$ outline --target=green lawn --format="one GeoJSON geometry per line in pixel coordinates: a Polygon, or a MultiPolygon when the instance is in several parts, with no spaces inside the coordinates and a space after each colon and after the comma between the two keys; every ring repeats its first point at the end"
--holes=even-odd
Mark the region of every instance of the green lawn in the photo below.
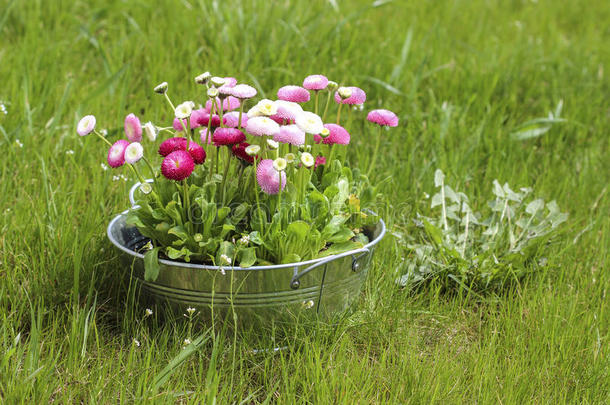
{"type": "MultiPolygon", "coordinates": [[[[6,403],[131,403],[135,402],[224,403],[610,403],[609,299],[610,203],[610,149],[608,139],[610,123],[610,1],[590,1],[382,1],[98,1],[0,0],[0,99],[8,113],[0,113],[0,350],[0,400],[6,403]],[[161,81],[169,81],[175,98],[195,97],[194,76],[206,70],[273,91],[286,83],[300,84],[306,75],[320,72],[341,83],[363,87],[368,93],[366,110],[383,106],[398,112],[402,126],[384,135],[373,181],[383,182],[384,203],[381,212],[391,231],[380,246],[354,314],[338,325],[300,331],[284,352],[255,354],[231,336],[209,340],[156,391],[152,388],[156,376],[180,352],[188,324],[161,324],[129,304],[126,278],[104,233],[110,218],[128,207],[126,192],[134,179],[113,181],[113,176],[129,171],[102,171],[106,151],[97,138],[76,136],[76,123],[84,114],[96,114],[100,127],[118,128],[129,111],[154,121],[170,118],[162,101],[150,90],[161,81]],[[407,253],[391,232],[404,232],[418,211],[427,215],[437,167],[446,172],[448,182],[482,203],[490,198],[493,179],[518,187],[532,187],[536,196],[555,201],[570,217],[544,253],[549,262],[540,272],[501,292],[444,294],[433,286],[415,290],[399,289],[394,282],[407,253]],[[510,136],[523,122],[548,115],[562,99],[565,120],[537,138],[519,141],[510,136]]],[[[352,133],[351,161],[357,164],[373,152],[375,132],[352,133]]]]}

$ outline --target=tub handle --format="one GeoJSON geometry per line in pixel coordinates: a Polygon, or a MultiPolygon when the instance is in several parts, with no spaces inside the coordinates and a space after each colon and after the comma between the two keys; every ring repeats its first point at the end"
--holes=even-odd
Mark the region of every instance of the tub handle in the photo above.
{"type": "MultiPolygon", "coordinates": [[[[129,193],[129,200],[132,207],[133,208],[135,208],[137,204],[136,203],[134,196],[135,193],[141,185],[141,182],[137,182],[130,188],[129,193]]],[[[148,179],[144,181],[147,183],[153,183],[155,179],[148,179]]]]}
{"type": "Polygon", "coordinates": [[[293,270],[294,272],[293,276],[290,283],[290,287],[295,290],[300,287],[300,278],[318,267],[326,264],[334,260],[347,256],[352,256],[352,271],[357,272],[359,268],[358,260],[369,253],[370,251],[368,248],[364,247],[353,251],[350,251],[339,254],[328,256],[299,272],[299,267],[295,266],[293,270]]]}

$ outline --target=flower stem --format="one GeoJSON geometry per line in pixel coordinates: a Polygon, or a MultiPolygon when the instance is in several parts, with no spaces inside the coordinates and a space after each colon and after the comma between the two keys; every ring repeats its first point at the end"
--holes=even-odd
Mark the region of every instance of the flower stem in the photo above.
{"type": "Polygon", "coordinates": [[[175,107],[171,100],[170,99],[166,91],[164,94],[164,95],[166,99],[170,105],[172,109],[172,111],[175,111],[175,107]]]}
{"type": "Polygon", "coordinates": [[[323,123],[325,120],[326,115],[328,110],[329,105],[330,105],[332,91],[328,91],[328,94],[326,103],[324,111],[322,118],[323,123]]]}
{"type": "Polygon", "coordinates": [[[319,94],[319,90],[315,90],[315,94],[314,109],[314,113],[317,114],[318,114],[318,104],[319,94]]]}
{"type": "Polygon", "coordinates": [[[242,126],[242,122],[243,108],[244,100],[240,100],[240,106],[238,122],[238,129],[240,129],[241,131],[242,126]]]}
{"type": "Polygon", "coordinates": [[[368,170],[367,172],[367,176],[371,176],[370,175],[375,165],[380,144],[380,140],[382,133],[382,128],[383,127],[379,126],[379,133],[377,138],[372,160],[368,170]]]}
{"type": "Polygon", "coordinates": [[[339,125],[340,123],[341,110],[343,105],[344,104],[340,103],[338,109],[337,113],[337,117],[336,124],[339,125]]]}
{"type": "Polygon", "coordinates": [[[154,179],[155,177],[155,172],[152,166],[148,160],[144,157],[142,157],[142,158],[148,167],[151,173],[152,178],[154,179]]]}
{"type": "Polygon", "coordinates": [[[231,161],[231,152],[228,146],[227,149],[227,161],[225,165],[222,182],[221,188],[222,190],[222,196],[223,206],[225,205],[226,201],[225,202],[226,192],[226,180],[228,176],[228,173],[231,161]]]}
{"type": "Polygon", "coordinates": [[[106,143],[110,146],[112,147],[112,143],[106,139],[103,135],[96,130],[94,128],[94,133],[106,143]]]}

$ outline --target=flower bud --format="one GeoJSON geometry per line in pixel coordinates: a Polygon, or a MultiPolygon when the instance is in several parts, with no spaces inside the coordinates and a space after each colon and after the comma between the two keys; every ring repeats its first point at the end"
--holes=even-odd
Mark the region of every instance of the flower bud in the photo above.
{"type": "Polygon", "coordinates": [[[267,143],[270,148],[273,149],[277,149],[279,147],[279,143],[271,139],[267,139],[267,143]]]}
{"type": "Polygon", "coordinates": [[[162,82],[161,84],[157,85],[154,89],[155,92],[159,94],[165,94],[167,91],[168,87],[168,83],[166,82],[162,82]]]}
{"type": "Polygon", "coordinates": [[[287,166],[287,162],[286,159],[282,158],[276,158],[273,162],[273,166],[276,171],[280,172],[285,170],[287,166]]]}
{"type": "Polygon", "coordinates": [[[339,87],[338,89],[338,93],[340,97],[344,100],[352,96],[352,91],[350,88],[344,87],[339,87]]]}
{"type": "Polygon", "coordinates": [[[327,138],[330,134],[330,132],[328,128],[324,128],[320,133],[319,135],[323,138],[327,138]]]}
{"type": "Polygon", "coordinates": [[[301,154],[301,161],[304,166],[308,168],[312,167],[315,163],[315,160],[311,154],[307,152],[305,152],[301,154]]]}
{"type": "Polygon", "coordinates": [[[294,153],[287,153],[285,156],[285,161],[286,159],[287,163],[292,164],[296,158],[294,153]]]}
{"type": "Polygon", "coordinates": [[[199,75],[195,78],[195,82],[198,84],[202,84],[203,85],[207,83],[210,80],[211,76],[210,72],[206,72],[199,75]]]}
{"type": "Polygon", "coordinates": [[[213,87],[212,87],[208,89],[207,92],[208,97],[212,99],[218,96],[219,92],[217,88],[213,87]]]}
{"type": "Polygon", "coordinates": [[[224,85],[226,81],[224,78],[218,77],[212,77],[210,80],[211,83],[216,87],[220,87],[224,85]]]}
{"type": "Polygon", "coordinates": [[[152,187],[150,183],[144,182],[146,183],[141,184],[139,188],[142,193],[146,195],[151,193],[152,191],[152,187]]]}
{"type": "Polygon", "coordinates": [[[338,88],[338,83],[337,83],[333,81],[329,81],[326,88],[329,92],[333,92],[334,91],[338,88]]]}
{"type": "Polygon", "coordinates": [[[200,233],[196,233],[193,237],[195,242],[201,242],[203,239],[203,235],[200,233]]]}
{"type": "Polygon", "coordinates": [[[257,155],[260,150],[260,146],[258,145],[250,145],[245,148],[245,151],[248,156],[253,156],[257,155]]]}

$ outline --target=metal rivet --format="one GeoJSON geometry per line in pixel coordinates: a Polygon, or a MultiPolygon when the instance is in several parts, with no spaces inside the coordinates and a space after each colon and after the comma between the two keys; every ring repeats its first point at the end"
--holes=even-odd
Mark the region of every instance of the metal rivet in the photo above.
{"type": "Polygon", "coordinates": [[[300,281],[298,280],[295,280],[291,281],[290,287],[295,290],[299,288],[300,286],[300,281]]]}
{"type": "Polygon", "coordinates": [[[358,261],[354,261],[352,264],[352,269],[354,272],[358,271],[358,270],[360,266],[359,262],[358,261]]]}

